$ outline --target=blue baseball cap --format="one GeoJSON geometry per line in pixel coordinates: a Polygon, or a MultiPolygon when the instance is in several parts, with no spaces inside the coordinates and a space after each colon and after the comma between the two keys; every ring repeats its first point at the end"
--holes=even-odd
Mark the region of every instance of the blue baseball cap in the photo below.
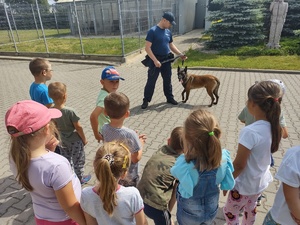
{"type": "Polygon", "coordinates": [[[104,69],[102,72],[101,79],[104,80],[104,79],[111,80],[125,80],[124,78],[120,77],[120,75],[118,71],[112,66],[109,66],[105,68],[104,69]]]}
{"type": "Polygon", "coordinates": [[[175,20],[175,18],[172,12],[164,12],[163,16],[162,17],[169,21],[172,25],[176,25],[175,20]]]}

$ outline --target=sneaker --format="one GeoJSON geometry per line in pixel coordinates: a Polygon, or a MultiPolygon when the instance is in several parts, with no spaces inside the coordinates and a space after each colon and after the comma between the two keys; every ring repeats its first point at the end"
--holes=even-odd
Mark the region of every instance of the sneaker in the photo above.
{"type": "Polygon", "coordinates": [[[258,197],[257,202],[257,206],[261,206],[261,199],[266,197],[262,194],[258,197]]]}
{"type": "Polygon", "coordinates": [[[178,102],[177,101],[173,99],[169,99],[168,101],[167,99],[167,103],[173,104],[174,105],[178,105],[178,102]]]}
{"type": "Polygon", "coordinates": [[[91,178],[91,176],[89,173],[88,175],[84,175],[81,180],[81,183],[82,185],[87,183],[91,178]]]}
{"type": "Polygon", "coordinates": [[[148,101],[147,100],[143,100],[143,104],[141,106],[142,109],[146,109],[148,106],[148,101]]]}
{"type": "Polygon", "coordinates": [[[261,206],[261,199],[258,199],[257,202],[257,206],[261,206]]]}

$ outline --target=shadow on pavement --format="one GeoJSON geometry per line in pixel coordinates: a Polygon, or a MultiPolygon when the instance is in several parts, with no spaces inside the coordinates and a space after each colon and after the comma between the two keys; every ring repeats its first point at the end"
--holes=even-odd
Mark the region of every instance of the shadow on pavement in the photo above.
{"type": "Polygon", "coordinates": [[[203,108],[208,106],[206,105],[191,105],[186,103],[178,102],[180,104],[176,105],[174,105],[164,102],[160,102],[162,103],[159,103],[151,105],[151,103],[149,103],[149,106],[145,109],[141,109],[141,105],[136,106],[130,109],[130,112],[132,116],[134,115],[138,115],[142,114],[146,112],[152,111],[161,112],[167,109],[174,108],[182,108],[190,110],[197,108],[203,108]]]}

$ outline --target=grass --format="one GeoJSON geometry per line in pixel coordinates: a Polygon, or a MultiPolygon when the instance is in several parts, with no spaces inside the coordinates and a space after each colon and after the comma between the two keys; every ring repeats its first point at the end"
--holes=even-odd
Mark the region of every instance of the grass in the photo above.
{"type": "MultiPolygon", "coordinates": [[[[296,55],[282,56],[231,56],[223,55],[208,53],[204,53],[200,51],[191,49],[185,54],[188,56],[188,60],[186,61],[185,65],[189,67],[201,66],[206,67],[215,67],[232,68],[255,69],[264,69],[285,70],[300,70],[300,66],[299,59],[300,61],[300,56],[296,55]]],[[[176,66],[181,64],[178,61],[175,65],[176,66]]]]}
{"type": "MultiPolygon", "coordinates": [[[[84,53],[87,54],[112,55],[122,55],[121,38],[83,38],[82,40],[84,48],[84,53]]],[[[79,38],[47,38],[47,42],[48,50],[51,53],[82,54],[81,49],[80,42],[79,38]]],[[[43,38],[39,40],[17,43],[17,48],[19,52],[32,52],[45,53],[46,49],[43,38]]],[[[125,54],[129,53],[135,50],[139,49],[139,38],[124,38],[124,44],[125,54]]],[[[4,45],[0,46],[0,52],[16,52],[13,44],[8,45],[4,45]]],[[[141,45],[145,45],[142,42],[141,45]]]]}
{"type": "MultiPolygon", "coordinates": [[[[204,51],[192,49],[189,49],[187,53],[188,59],[185,64],[190,67],[200,66],[207,67],[239,68],[246,69],[263,69],[286,70],[300,70],[300,45],[299,38],[282,38],[281,43],[280,41],[281,47],[280,49],[267,49],[264,44],[256,46],[245,46],[238,48],[220,51],[219,53],[209,53],[209,51],[204,51]]],[[[204,36],[201,41],[209,40],[207,36],[204,36]]],[[[177,62],[174,66],[177,67],[181,62],[177,62]]]]}
{"type": "MultiPolygon", "coordinates": [[[[19,31],[13,30],[13,35],[16,42],[20,42],[40,39],[43,39],[43,34],[41,30],[40,29],[38,30],[17,30],[19,31]]],[[[46,37],[59,37],[67,35],[70,35],[71,33],[70,29],[58,29],[60,30],[54,29],[45,29],[44,32],[46,37]]],[[[0,30],[0,44],[5,44],[12,43],[12,37],[10,31],[4,30],[0,30]]]]}
{"type": "MultiPolygon", "coordinates": [[[[256,46],[246,46],[234,49],[226,50],[216,53],[209,53],[193,49],[189,49],[187,53],[188,59],[185,64],[190,67],[200,66],[207,67],[239,68],[248,69],[264,69],[287,70],[300,70],[300,45],[299,38],[282,38],[280,43],[282,47],[278,50],[272,49],[266,49],[263,44],[256,46]]],[[[48,51],[52,53],[81,54],[80,38],[70,37],[70,29],[60,29],[59,32],[55,29],[46,29],[45,34],[47,39],[48,51]]],[[[122,55],[121,39],[119,37],[93,38],[83,38],[84,54],[109,55],[122,55]]],[[[18,35],[20,40],[17,44],[18,52],[29,52],[46,53],[46,50],[41,30],[27,30],[18,30],[18,35]]],[[[15,52],[14,45],[10,39],[10,35],[8,31],[0,30],[0,52],[15,52]]],[[[125,54],[135,51],[144,46],[144,40],[141,41],[137,38],[127,38],[124,38],[124,45],[125,54]]],[[[208,41],[210,37],[204,35],[200,41],[208,41]]],[[[16,31],[14,31],[15,40],[18,41],[16,31]]],[[[176,68],[180,62],[173,64],[176,68]]]]}

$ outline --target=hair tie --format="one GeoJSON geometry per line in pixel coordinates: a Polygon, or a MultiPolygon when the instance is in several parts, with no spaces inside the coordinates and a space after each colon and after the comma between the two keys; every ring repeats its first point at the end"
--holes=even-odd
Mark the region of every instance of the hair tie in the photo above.
{"type": "Polygon", "coordinates": [[[103,159],[107,160],[109,162],[110,166],[114,163],[114,159],[112,154],[107,154],[103,156],[103,159]]]}
{"type": "Polygon", "coordinates": [[[128,157],[129,156],[125,155],[123,163],[122,168],[125,169],[127,168],[128,158],[128,157]]]}
{"type": "Polygon", "coordinates": [[[274,101],[277,102],[279,101],[279,98],[274,98],[274,101]]]}
{"type": "Polygon", "coordinates": [[[130,153],[130,151],[123,143],[119,143],[119,145],[123,147],[124,149],[130,153]]]}
{"type": "Polygon", "coordinates": [[[214,134],[214,132],[212,131],[207,133],[210,135],[208,136],[213,136],[214,134]]]}

